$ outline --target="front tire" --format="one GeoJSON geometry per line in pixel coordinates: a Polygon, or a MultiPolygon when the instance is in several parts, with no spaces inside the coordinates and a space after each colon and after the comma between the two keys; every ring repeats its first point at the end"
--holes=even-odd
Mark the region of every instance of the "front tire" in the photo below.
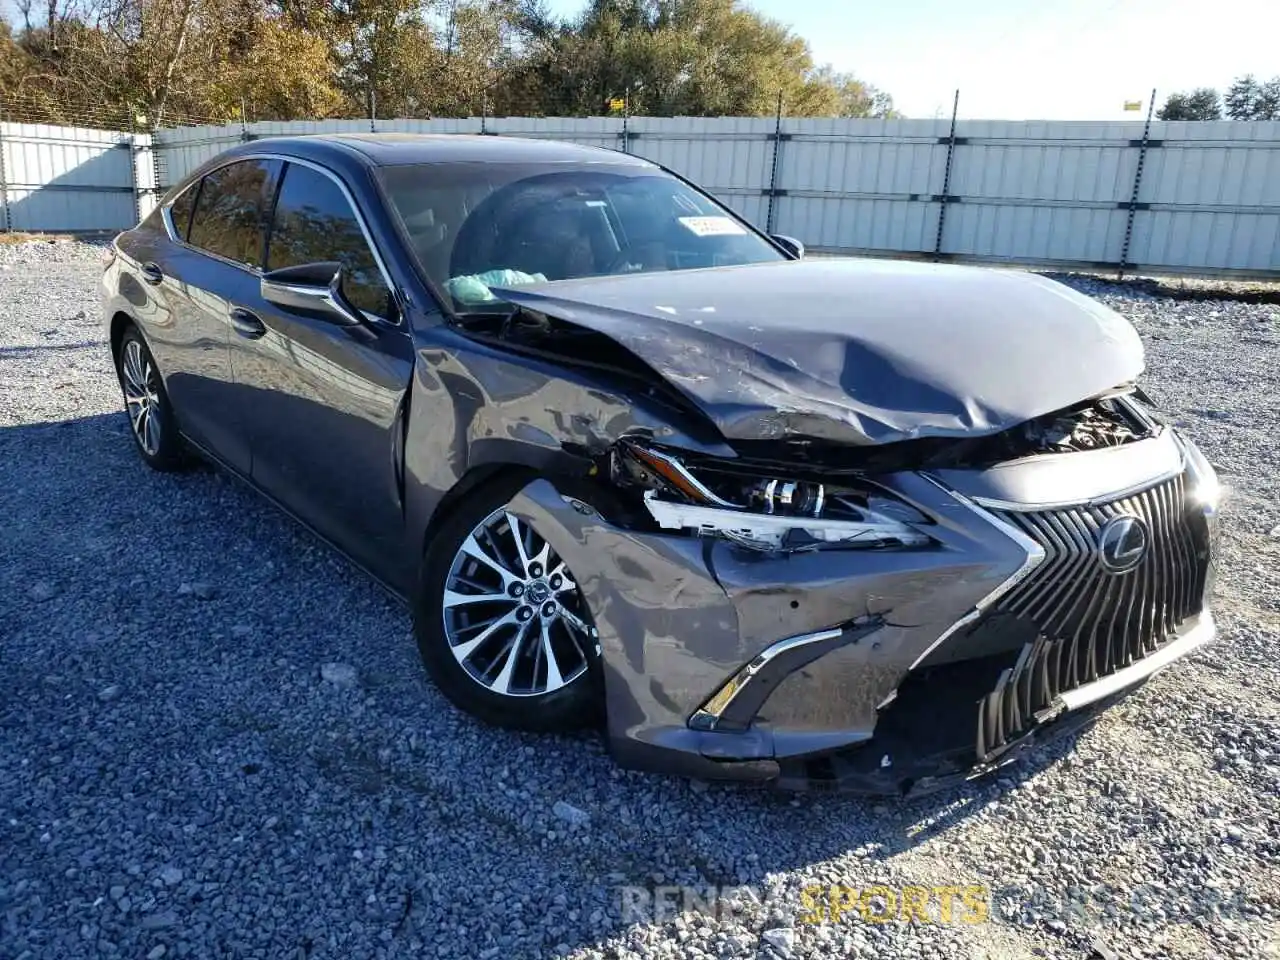
{"type": "Polygon", "coordinates": [[[185,453],[171,404],[153,357],[137,328],[130,326],[123,334],[117,356],[117,372],[136,448],[146,464],[157,471],[168,472],[180,469],[187,464],[185,453]]]}
{"type": "Polygon", "coordinates": [[[428,547],[414,608],[415,632],[422,661],[436,685],[455,706],[494,726],[542,732],[574,729],[592,722],[598,714],[597,680],[599,648],[586,604],[572,572],[538,531],[509,511],[510,502],[529,479],[523,474],[481,487],[456,506],[428,547]]]}

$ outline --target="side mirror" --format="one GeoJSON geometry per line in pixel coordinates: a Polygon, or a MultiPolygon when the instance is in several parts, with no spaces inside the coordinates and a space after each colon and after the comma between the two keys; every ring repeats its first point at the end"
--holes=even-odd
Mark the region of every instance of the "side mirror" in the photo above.
{"type": "Polygon", "coordinates": [[[335,261],[324,261],[278,269],[264,274],[261,281],[261,294],[266,301],[287,309],[320,315],[326,319],[342,326],[358,326],[364,323],[362,315],[346,298],[342,291],[342,265],[335,261]]]}
{"type": "Polygon", "coordinates": [[[805,255],[805,247],[800,241],[792,237],[784,235],[774,234],[770,236],[772,240],[797,259],[802,259],[805,255]]]}

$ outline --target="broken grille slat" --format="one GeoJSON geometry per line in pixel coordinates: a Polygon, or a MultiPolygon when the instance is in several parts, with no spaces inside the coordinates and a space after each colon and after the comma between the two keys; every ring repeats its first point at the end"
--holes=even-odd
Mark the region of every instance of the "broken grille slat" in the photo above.
{"type": "Polygon", "coordinates": [[[1079,616],[1092,593],[1100,584],[1102,572],[1098,566],[1093,545],[1097,533],[1089,528],[1086,518],[1073,511],[1064,514],[1063,519],[1073,527],[1080,544],[1079,564],[1073,591],[1068,594],[1060,610],[1041,625],[1041,629],[1052,635],[1065,635],[1070,632],[1070,624],[1079,616]]]}
{"type": "Polygon", "coordinates": [[[1168,560],[1170,567],[1170,595],[1168,613],[1168,621],[1173,629],[1179,618],[1177,613],[1184,601],[1182,581],[1183,564],[1178,535],[1178,508],[1172,488],[1162,492],[1166,507],[1166,524],[1168,536],[1167,545],[1168,560]]]}
{"type": "MultiPolygon", "coordinates": [[[[1140,564],[1129,576],[1114,578],[1118,584],[1117,594],[1108,619],[1099,639],[1102,655],[1100,660],[1099,675],[1106,675],[1122,667],[1127,659],[1127,646],[1130,641],[1128,623],[1132,613],[1139,584],[1140,564]]],[[[1139,500],[1128,500],[1119,506],[1119,512],[1133,515],[1142,515],[1139,500]]]]}
{"type": "Polygon", "coordinates": [[[1002,512],[1000,517],[1042,545],[1046,559],[1010,593],[998,601],[988,615],[1005,614],[1030,622],[1036,629],[1035,639],[1027,643],[990,693],[978,702],[978,757],[996,756],[1005,744],[1043,716],[1061,693],[1118,671],[1157,650],[1183,621],[1199,612],[1209,562],[1189,522],[1186,479],[1180,476],[1117,502],[1038,512],[1002,512]],[[1148,536],[1147,552],[1133,570],[1116,574],[1103,568],[1098,557],[1100,531],[1110,519],[1127,514],[1144,522],[1148,536]]]}
{"type": "Polygon", "coordinates": [[[1194,585],[1196,564],[1194,547],[1190,540],[1190,532],[1186,517],[1187,511],[1187,504],[1184,478],[1179,478],[1177,488],[1174,495],[1174,525],[1173,538],[1176,549],[1179,569],[1176,613],[1188,605],[1194,585]]]}
{"type": "Polygon", "coordinates": [[[1019,695],[1019,703],[1020,711],[1024,717],[1031,717],[1036,708],[1035,691],[1042,666],[1040,662],[1040,655],[1044,642],[1043,636],[1039,636],[1033,641],[1028,657],[1029,662],[1023,665],[1023,669],[1020,674],[1019,695]]]}
{"type": "Polygon", "coordinates": [[[1077,660],[1079,668],[1076,674],[1075,686],[1081,686],[1097,678],[1098,674],[1097,649],[1099,641],[1099,630],[1105,620],[1107,611],[1114,605],[1118,591],[1117,577],[1103,576],[1099,588],[1094,593],[1076,632],[1077,660]]]}

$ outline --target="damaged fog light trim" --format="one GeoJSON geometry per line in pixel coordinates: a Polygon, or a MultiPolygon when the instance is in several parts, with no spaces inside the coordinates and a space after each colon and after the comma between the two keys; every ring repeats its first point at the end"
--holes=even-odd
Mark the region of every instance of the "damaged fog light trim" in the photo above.
{"type": "Polygon", "coordinates": [[[799,531],[818,543],[919,546],[932,542],[928,536],[899,521],[872,515],[858,521],[755,513],[662,501],[651,491],[645,494],[644,505],[661,528],[690,530],[699,535],[721,536],[747,546],[774,550],[782,548],[792,531],[799,531]]]}
{"type": "Polygon", "coordinates": [[[838,647],[848,643],[855,643],[883,626],[883,618],[872,616],[842,625],[811,633],[788,637],[774,642],[737,671],[700,707],[688,718],[688,726],[694,730],[739,732],[747,728],[771,693],[785,677],[838,647]]]}

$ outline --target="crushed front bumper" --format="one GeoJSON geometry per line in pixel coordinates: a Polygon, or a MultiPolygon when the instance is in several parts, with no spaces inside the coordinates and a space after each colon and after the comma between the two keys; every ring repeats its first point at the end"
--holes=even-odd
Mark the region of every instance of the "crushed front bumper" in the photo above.
{"type": "Polygon", "coordinates": [[[1201,648],[1217,637],[1213,615],[1206,610],[1154,653],[1119,670],[1056,696],[1051,706],[1014,731],[993,750],[976,746],[985,719],[982,667],[989,682],[992,663],[970,662],[964,664],[970,683],[955,674],[933,678],[933,682],[909,683],[883,717],[870,749],[838,751],[824,756],[781,762],[776,787],[797,792],[845,792],[918,796],[986,775],[1017,760],[1032,747],[1056,741],[1091,724],[1103,712],[1171,664],[1201,648]]]}
{"type": "MultiPolygon", "coordinates": [[[[979,495],[1028,482],[1024,473],[1008,471],[995,478],[978,472],[939,479],[909,472],[876,479],[932,520],[930,547],[762,554],[719,540],[623,528],[543,480],[530,483],[510,508],[537,527],[573,570],[594,620],[602,655],[600,674],[611,750],[625,766],[701,778],[761,781],[792,789],[915,792],[988,771],[1014,758],[1039,736],[1079,725],[1103,704],[1212,638],[1214,621],[1202,605],[1211,580],[1212,518],[1198,514],[1183,490],[1123,495],[1089,504],[1073,537],[1039,533],[1040,528],[979,504],[979,495]],[[1092,538],[1099,519],[1140,507],[1147,509],[1156,547],[1130,584],[1094,578],[1092,538]]],[[[1162,462],[1165,475],[1151,480],[1148,489],[1181,477],[1181,457],[1171,436],[1145,450],[1145,463],[1162,462]]],[[[1060,490],[1063,470],[1082,471],[1094,484],[1103,459],[1087,454],[1057,458],[1061,467],[1032,466],[1060,490]]],[[[1022,505],[1028,517],[1048,517],[1044,529],[1054,531],[1061,510],[1022,505]]]]}

